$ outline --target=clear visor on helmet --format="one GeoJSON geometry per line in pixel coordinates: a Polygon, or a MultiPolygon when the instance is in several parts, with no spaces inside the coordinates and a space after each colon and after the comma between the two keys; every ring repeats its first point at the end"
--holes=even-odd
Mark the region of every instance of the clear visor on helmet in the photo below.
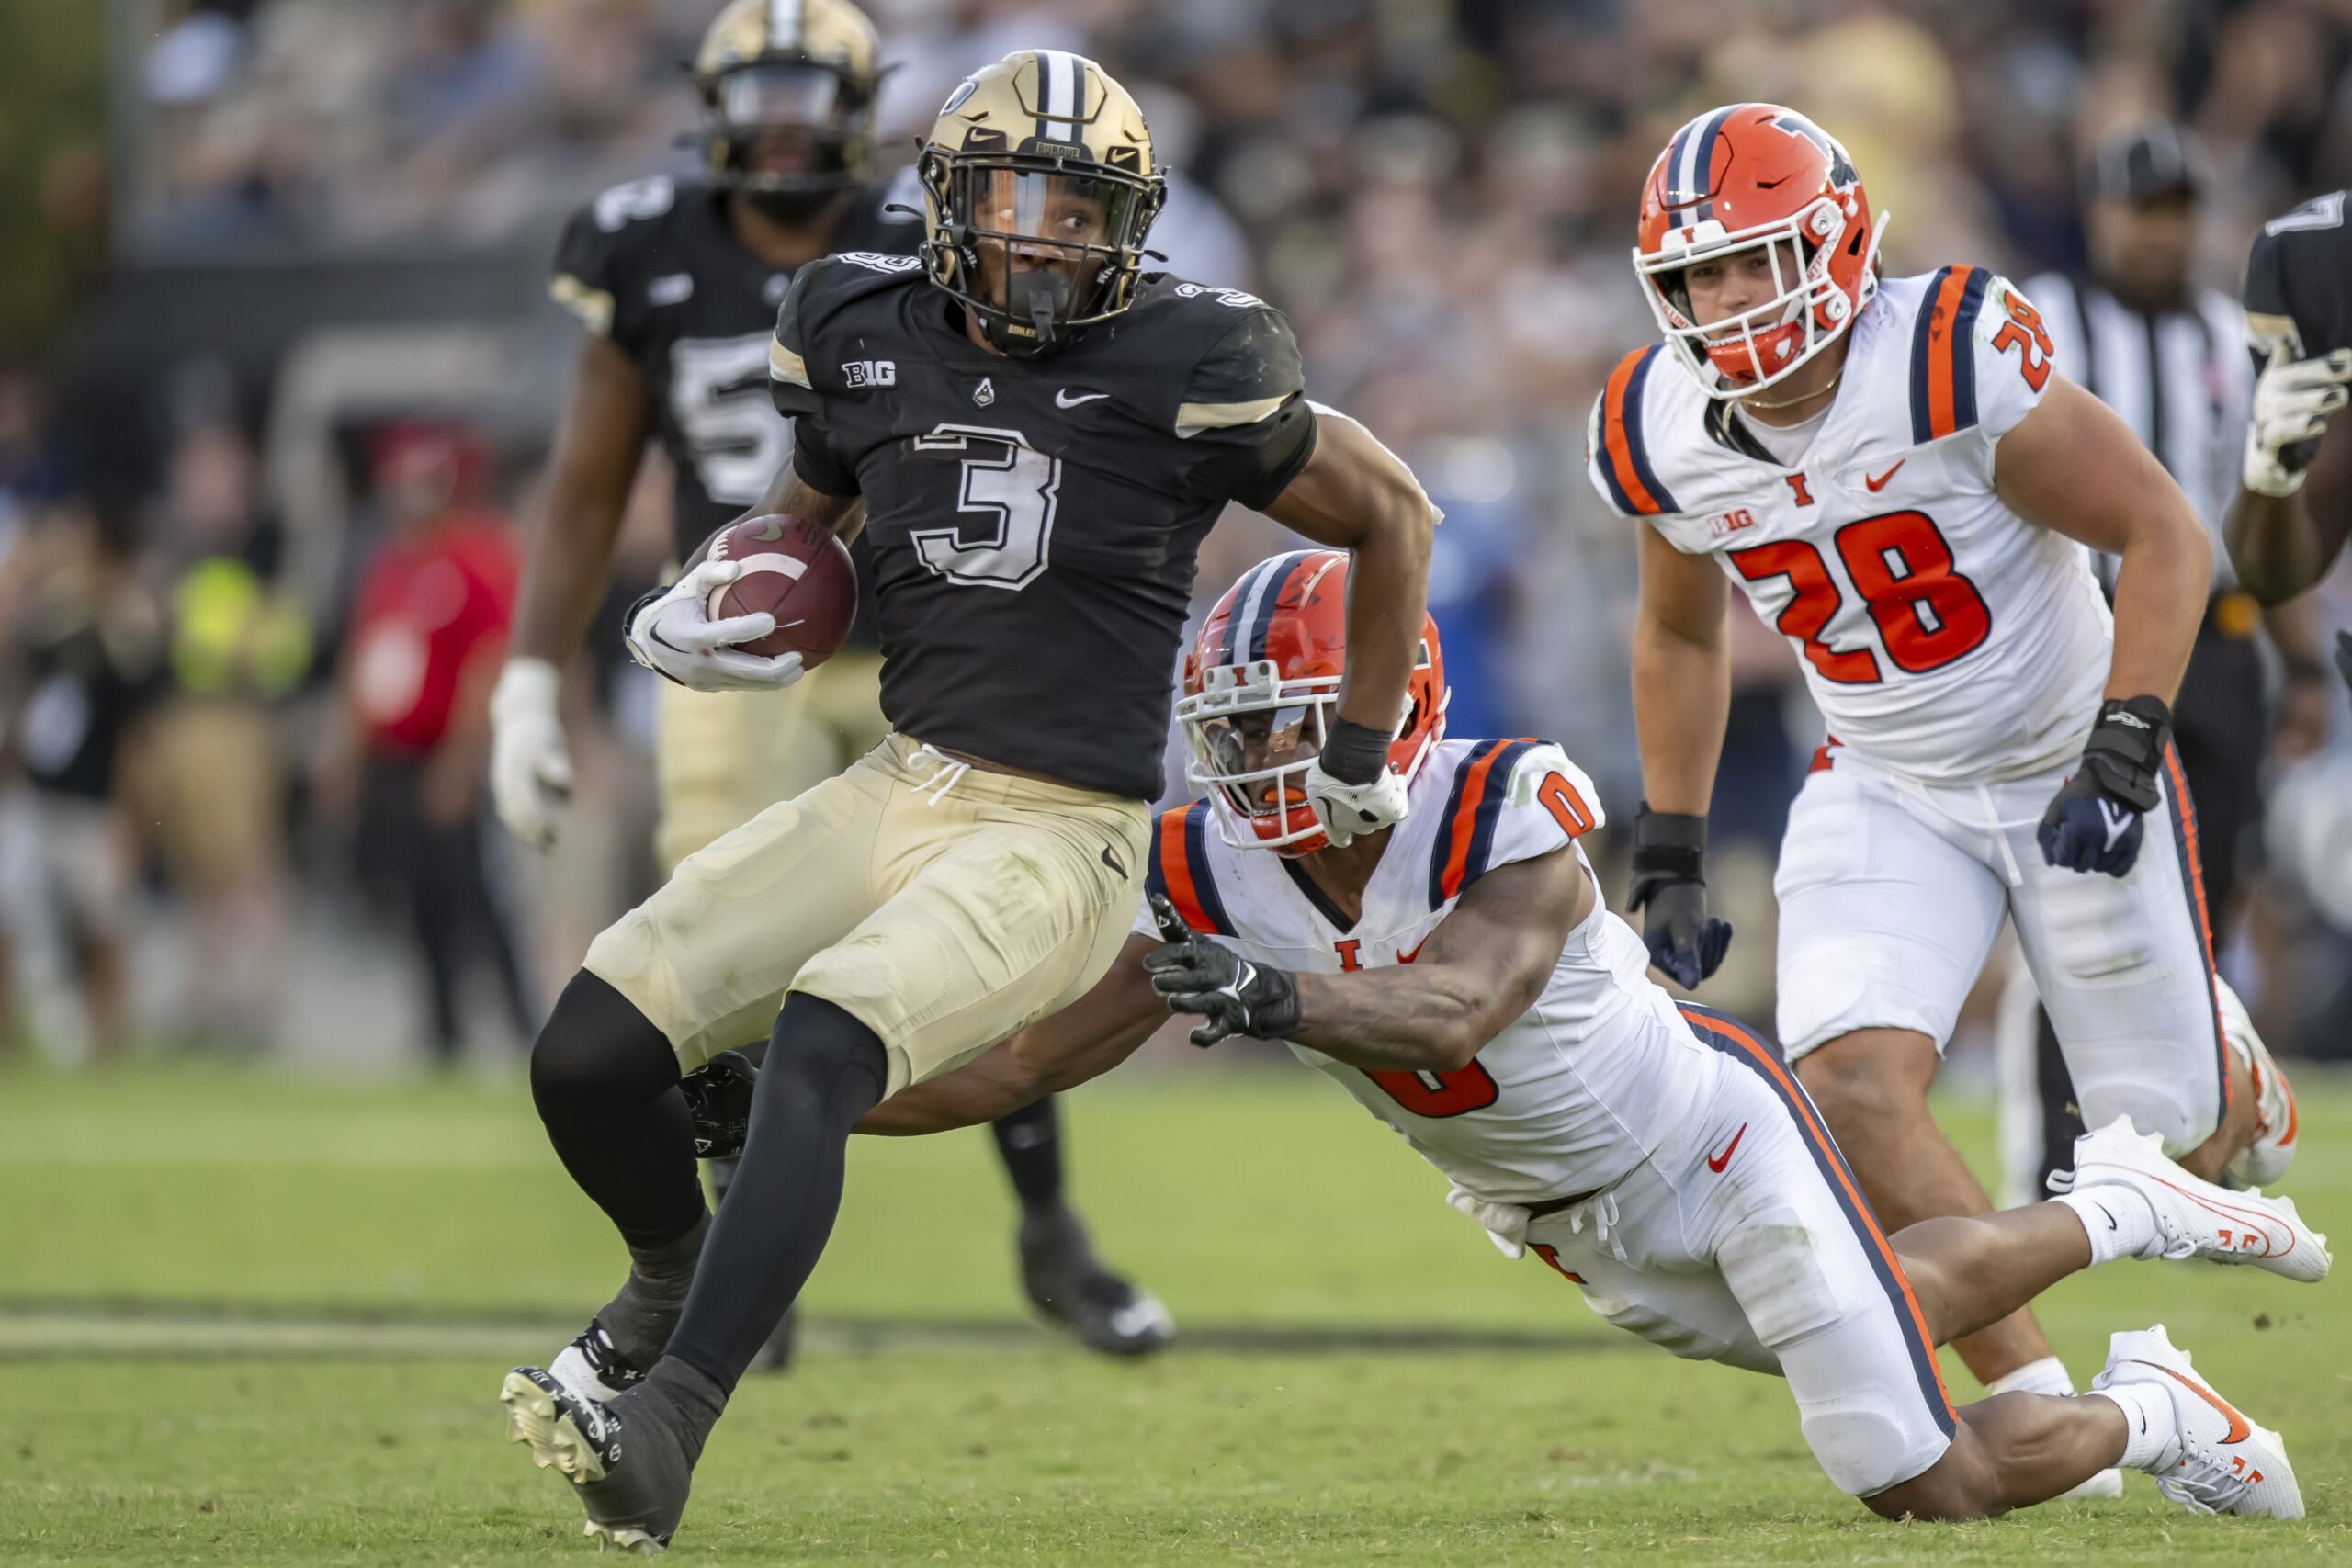
{"type": "Polygon", "coordinates": [[[833,129],[843,99],[843,83],[836,73],[818,66],[766,65],[732,71],[720,82],[719,112],[729,126],[743,130],[793,128],[821,130],[833,129]]]}
{"type": "Polygon", "coordinates": [[[1175,711],[1188,747],[1187,781],[1193,788],[1209,791],[1227,841],[1243,847],[1282,848],[1316,837],[1322,829],[1306,803],[1306,774],[1326,741],[1329,705],[1336,701],[1339,677],[1278,680],[1272,661],[1261,660],[1248,665],[1214,667],[1205,672],[1202,691],[1179,699],[1175,711]]]}
{"type": "Polygon", "coordinates": [[[1139,239],[1137,218],[1145,190],[1141,181],[1123,175],[1069,172],[989,161],[957,164],[950,184],[951,207],[978,266],[983,300],[1026,320],[1032,289],[1046,287],[1062,320],[1086,318],[1101,308],[1123,253],[1139,239]]]}

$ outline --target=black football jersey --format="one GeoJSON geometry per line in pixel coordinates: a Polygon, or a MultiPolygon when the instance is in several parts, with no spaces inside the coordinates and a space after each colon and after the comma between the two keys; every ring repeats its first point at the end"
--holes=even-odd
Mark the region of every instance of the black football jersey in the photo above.
{"type": "MultiPolygon", "coordinates": [[[[728,220],[724,190],[662,175],[615,186],[571,217],[558,247],[550,292],[594,331],[607,336],[644,372],[655,430],[676,471],[673,536],[682,560],[707,536],[759,500],[791,452],[789,425],[778,419],[766,389],[768,344],[791,274],[760,259],[737,239],[728,220]]],[[[918,218],[882,210],[892,203],[921,209],[920,191],[908,180],[857,191],[835,234],[835,248],[911,254],[922,235],[918,218]]]]}
{"type": "Polygon", "coordinates": [[[894,728],[919,739],[1089,788],[1144,800],[1159,795],[1172,683],[1201,541],[1229,500],[1261,509],[1283,490],[1313,454],[1315,429],[1292,329],[1280,312],[1246,293],[1146,274],[1131,308],[1046,358],[999,357],[967,337],[956,308],[910,257],[843,252],[802,269],[779,310],[771,371],[776,407],[797,418],[795,462],[802,480],[828,494],[865,498],[884,664],[881,705],[894,728]]]}
{"type": "Polygon", "coordinates": [[[2346,226],[2346,191],[2322,196],[2270,221],[2254,241],[2248,260],[2244,303],[2258,350],[2293,328],[2296,357],[2318,356],[2352,344],[2352,229],[2346,226]]]}

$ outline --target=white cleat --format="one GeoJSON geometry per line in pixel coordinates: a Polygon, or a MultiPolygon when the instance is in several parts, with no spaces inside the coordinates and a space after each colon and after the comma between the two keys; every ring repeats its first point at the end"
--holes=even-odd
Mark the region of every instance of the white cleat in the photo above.
{"type": "Polygon", "coordinates": [[[624,1359],[599,1322],[593,1322],[548,1365],[547,1371],[581,1397],[605,1403],[644,1382],[646,1373],[624,1359]]]}
{"type": "Polygon", "coordinates": [[[2256,1030],[2240,998],[2225,983],[2215,982],[2225,1040],[2248,1066],[2256,1098],[2256,1127],[2252,1142],[2227,1163],[2225,1175],[2245,1188],[2267,1187],[2282,1178],[2294,1158],[2299,1124],[2291,1087],[2256,1030]]]}
{"type": "Polygon", "coordinates": [[[2151,1384],[2166,1390],[2178,1422],[2178,1439],[2152,1469],[2163,1495],[2193,1513],[2266,1517],[2293,1520],[2305,1517],[2298,1484],[2278,1435],[2251,1422],[2222,1399],[2194,1370],[2188,1354],[2172,1346],[2161,1324],[2148,1330],[2114,1333],[2108,1364],[2092,1382],[2094,1392],[2126,1383],[2151,1384]]]}
{"type": "Polygon", "coordinates": [[[2123,1491],[2120,1469],[2109,1468],[2098,1472],[2051,1500],[2060,1502],[2121,1498],[2123,1491]]]}
{"type": "Polygon", "coordinates": [[[2150,1203],[2157,1220],[2157,1235],[2141,1258],[2202,1258],[2226,1264],[2248,1264],[2298,1282],[2317,1282],[2326,1277],[2332,1262],[2324,1236],[2302,1224],[2290,1198],[2266,1198],[2257,1190],[2233,1191],[2195,1177],[2164,1156],[2158,1134],[2138,1134],[2127,1115],[2076,1139],[2074,1171],[2052,1173],[2050,1185],[2058,1191],[2082,1191],[2109,1183],[2129,1187],[2150,1203]]]}

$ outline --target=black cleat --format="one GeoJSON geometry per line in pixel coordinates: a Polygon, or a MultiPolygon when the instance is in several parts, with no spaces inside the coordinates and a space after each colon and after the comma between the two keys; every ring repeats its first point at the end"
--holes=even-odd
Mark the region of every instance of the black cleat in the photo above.
{"type": "Polygon", "coordinates": [[[600,1323],[594,1322],[563,1349],[546,1371],[582,1397],[601,1402],[609,1401],[642,1382],[647,1373],[623,1358],[600,1323]]]}
{"type": "Polygon", "coordinates": [[[536,1465],[556,1468],[570,1480],[588,1516],[583,1532],[628,1551],[652,1554],[665,1551],[676,1529],[690,1491],[692,1466],[676,1438],[643,1402],[644,1394],[635,1391],[607,1404],[587,1398],[539,1368],[518,1368],[507,1374],[500,1395],[509,1413],[509,1439],[530,1444],[536,1465]]]}
{"type": "Polygon", "coordinates": [[[1017,1235],[1023,1285],[1032,1303],[1046,1319],[1067,1325],[1087,1347],[1112,1357],[1141,1357],[1165,1348],[1174,1338],[1175,1324],[1163,1304],[1107,1269],[1092,1252],[1083,1223],[1067,1208],[1046,1213],[1024,1215],[1017,1235]]]}

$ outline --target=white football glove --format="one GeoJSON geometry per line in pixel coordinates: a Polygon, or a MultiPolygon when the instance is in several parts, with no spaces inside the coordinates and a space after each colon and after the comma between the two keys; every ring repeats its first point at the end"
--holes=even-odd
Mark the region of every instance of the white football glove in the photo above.
{"type": "Polygon", "coordinates": [[[685,572],[661,595],[643,602],[631,615],[625,640],[631,656],[643,666],[695,691],[769,690],[789,686],[804,673],[802,657],[797,651],[764,658],[741,651],[731,645],[758,638],[775,629],[775,618],[764,612],[714,621],[707,618],[707,601],[714,592],[735,581],[743,569],[739,561],[706,560],[685,572]]]}
{"type": "Polygon", "coordinates": [[[1306,798],[1332,847],[1345,848],[1357,835],[1373,833],[1404,819],[1408,807],[1404,778],[1384,764],[1378,776],[1366,784],[1349,784],[1324,773],[1319,758],[1310,763],[1304,781],[1306,798]]]}
{"type": "Polygon", "coordinates": [[[547,660],[517,656],[507,660],[489,701],[492,727],[491,783],[497,816],[515,837],[533,849],[544,851],[553,845],[559,830],[558,812],[571,794],[572,774],[557,705],[560,671],[547,660]]]}
{"type": "Polygon", "coordinates": [[[2346,383],[2352,378],[2352,349],[2340,348],[2324,356],[2299,360],[2288,358],[2284,349],[2276,351],[2256,381],[2241,474],[2247,490],[2276,497],[2290,496],[2303,485],[2308,456],[2288,450],[2324,434],[2330,416],[2345,408],[2349,396],[2346,383]]]}

